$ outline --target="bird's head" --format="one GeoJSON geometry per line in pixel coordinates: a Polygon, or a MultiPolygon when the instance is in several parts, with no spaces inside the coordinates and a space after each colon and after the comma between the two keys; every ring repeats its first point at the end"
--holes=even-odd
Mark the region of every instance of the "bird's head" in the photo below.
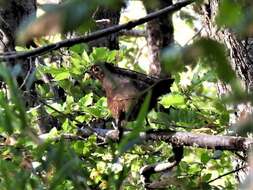
{"type": "Polygon", "coordinates": [[[113,64],[105,62],[101,63],[97,63],[91,66],[87,72],[88,73],[92,76],[91,77],[99,80],[102,81],[105,77],[110,78],[112,77],[112,74],[115,74],[115,68],[116,68],[113,64]]]}
{"type": "Polygon", "coordinates": [[[96,65],[92,65],[88,71],[88,72],[91,76],[92,77],[101,81],[104,79],[105,75],[105,69],[103,65],[101,64],[94,64],[96,65]]]}

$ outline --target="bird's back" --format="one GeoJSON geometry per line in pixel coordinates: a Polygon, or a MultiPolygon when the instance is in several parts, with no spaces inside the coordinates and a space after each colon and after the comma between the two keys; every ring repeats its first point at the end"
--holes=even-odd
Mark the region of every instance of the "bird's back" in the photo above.
{"type": "Polygon", "coordinates": [[[111,111],[114,118],[118,118],[120,117],[125,120],[135,120],[139,112],[142,105],[147,94],[151,91],[151,99],[149,105],[149,110],[155,107],[158,101],[158,98],[162,95],[170,92],[170,88],[174,80],[172,79],[161,79],[133,71],[117,67],[113,65],[105,62],[102,66],[104,74],[103,80],[101,80],[102,84],[107,96],[108,106],[111,111]]]}

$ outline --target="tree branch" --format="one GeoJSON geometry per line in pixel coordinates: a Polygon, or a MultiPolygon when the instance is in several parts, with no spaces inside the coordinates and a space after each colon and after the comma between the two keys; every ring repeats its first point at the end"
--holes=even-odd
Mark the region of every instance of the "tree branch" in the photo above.
{"type": "MultiPolygon", "coordinates": [[[[155,141],[159,140],[163,140],[169,143],[181,146],[189,146],[201,148],[220,150],[239,151],[246,151],[250,149],[253,144],[253,138],[238,137],[232,136],[209,135],[205,134],[196,134],[188,132],[179,132],[160,130],[155,131],[141,132],[139,135],[140,140],[144,141],[149,140],[155,141]]],[[[117,130],[104,129],[98,128],[93,128],[94,132],[95,130],[97,135],[98,134],[106,139],[116,140],[118,139],[117,134],[117,130]]],[[[84,129],[80,129],[81,133],[86,137],[92,135],[90,130],[84,129]]],[[[124,136],[131,132],[129,131],[124,132],[124,136]]]]}
{"type": "Polygon", "coordinates": [[[50,51],[57,50],[64,47],[70,47],[77,44],[82,43],[90,42],[91,41],[105,36],[111,34],[116,33],[124,29],[130,30],[136,26],[143,24],[149,21],[167,14],[171,14],[176,11],[177,11],[186,6],[194,2],[196,0],[185,0],[172,5],[165,8],[149,14],[146,16],[134,21],[131,21],[127,23],[119,25],[117,25],[93,32],[86,36],[69,39],[61,41],[60,42],[37,48],[30,51],[16,53],[14,54],[1,55],[0,60],[20,59],[44,54],[50,51]]]}
{"type": "Polygon", "coordinates": [[[170,171],[179,164],[178,162],[174,161],[172,162],[156,163],[155,164],[147,165],[143,166],[140,170],[141,180],[145,187],[148,187],[150,184],[150,176],[155,173],[165,172],[166,171],[170,171]]]}
{"type": "MultiPolygon", "coordinates": [[[[163,140],[169,143],[180,146],[193,146],[201,148],[214,149],[219,150],[242,151],[247,151],[252,147],[253,143],[253,138],[238,137],[232,136],[211,135],[203,134],[196,134],[188,132],[178,132],[166,130],[156,130],[158,131],[153,131],[141,132],[139,135],[140,140],[144,141],[147,140],[151,140],[155,141],[159,140],[163,140]]],[[[105,129],[97,127],[98,123],[94,122],[83,126],[83,128],[78,128],[84,138],[94,134],[94,133],[99,137],[106,138],[104,139],[118,140],[118,130],[105,129]]],[[[80,122],[59,111],[46,103],[42,100],[40,100],[43,104],[49,107],[60,114],[62,114],[69,118],[70,120],[75,121],[80,124],[80,122]]],[[[130,131],[125,131],[123,135],[127,135],[130,131]]]]}
{"type": "Polygon", "coordinates": [[[230,171],[215,178],[207,182],[209,184],[213,182],[226,176],[237,172],[239,171],[248,168],[245,166],[238,168],[234,170],[230,171]]]}
{"type": "MultiPolygon", "coordinates": [[[[189,146],[201,148],[220,150],[239,151],[246,151],[250,149],[253,144],[253,138],[238,137],[232,136],[211,135],[203,134],[196,134],[188,132],[178,132],[172,131],[159,130],[155,131],[140,132],[139,137],[140,141],[145,141],[149,140],[154,141],[162,140],[175,145],[182,146],[189,146]]],[[[95,128],[96,122],[87,128],[85,127],[78,129],[80,134],[82,138],[86,138],[94,134],[94,133],[99,136],[105,139],[110,139],[116,141],[118,140],[118,131],[110,129],[99,128],[95,128]],[[92,128],[92,131],[89,129],[92,128]]],[[[124,131],[124,137],[132,131],[124,131]]],[[[46,140],[43,137],[42,140],[46,140]]]]}

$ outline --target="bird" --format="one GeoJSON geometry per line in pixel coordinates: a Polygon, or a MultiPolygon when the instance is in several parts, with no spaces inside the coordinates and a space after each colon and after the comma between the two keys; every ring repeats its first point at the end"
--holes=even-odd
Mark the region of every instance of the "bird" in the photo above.
{"type": "Polygon", "coordinates": [[[147,93],[151,91],[152,93],[148,108],[148,112],[157,105],[158,98],[162,95],[170,92],[170,88],[174,81],[174,79],[168,78],[161,79],[131,70],[120,68],[110,63],[105,62],[101,63],[97,63],[91,66],[88,71],[92,78],[99,80],[105,92],[107,99],[107,104],[112,116],[115,120],[116,128],[120,129],[122,125],[122,121],[132,121],[136,119],[147,93]]]}
{"type": "MultiPolygon", "coordinates": [[[[117,67],[110,63],[105,62],[103,63],[99,63],[92,65],[88,71],[92,78],[99,80],[106,94],[108,107],[111,112],[112,116],[115,120],[115,124],[118,130],[118,137],[119,141],[121,140],[123,133],[122,123],[125,121],[132,121],[136,119],[139,112],[147,94],[151,91],[151,97],[149,102],[148,111],[155,107],[160,96],[171,92],[170,88],[175,80],[171,78],[160,78],[147,75],[137,72],[130,70],[117,67]]],[[[167,159],[171,162],[174,161],[177,165],[183,157],[183,146],[175,144],[172,144],[172,150],[174,154],[171,158],[167,159]]]]}

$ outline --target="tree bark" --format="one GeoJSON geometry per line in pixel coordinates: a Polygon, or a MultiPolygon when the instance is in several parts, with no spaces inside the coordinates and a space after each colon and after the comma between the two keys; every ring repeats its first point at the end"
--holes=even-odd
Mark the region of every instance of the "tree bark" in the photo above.
{"type": "MultiPolygon", "coordinates": [[[[219,6],[220,0],[208,0],[202,8],[204,32],[206,32],[202,35],[210,37],[222,43],[226,46],[231,66],[234,70],[240,80],[242,85],[247,92],[252,91],[253,87],[253,39],[245,37],[244,39],[240,39],[231,29],[225,28],[219,28],[215,23],[215,18],[217,14],[219,6]]],[[[236,104],[232,105],[236,112],[230,116],[230,124],[234,125],[239,123],[239,125],[245,122],[249,121],[252,116],[253,111],[251,103],[245,103],[241,104],[236,104]]],[[[231,93],[229,86],[219,83],[218,86],[219,94],[222,95],[231,93]]],[[[237,173],[236,177],[239,182],[242,182],[245,178],[245,172],[248,173],[244,169],[244,173],[241,172],[237,173]]],[[[241,160],[236,160],[236,168],[247,164],[241,160]]]]}
{"type": "MultiPolygon", "coordinates": [[[[95,19],[97,24],[96,29],[97,30],[103,29],[114,25],[118,25],[119,23],[120,17],[121,7],[115,8],[117,9],[112,9],[101,7],[97,7],[97,8],[94,14],[93,15],[93,19],[95,19]]],[[[102,38],[96,40],[89,43],[89,46],[92,47],[106,47],[111,50],[118,50],[119,48],[119,44],[118,33],[115,33],[102,38]]]]}
{"type": "Polygon", "coordinates": [[[36,13],[36,0],[25,0],[27,1],[19,0],[5,0],[1,2],[0,13],[1,18],[0,21],[0,42],[1,40],[0,47],[0,52],[13,51],[15,50],[16,40],[15,38],[16,32],[22,21],[28,17],[29,16],[36,13]]]}
{"type": "Polygon", "coordinates": [[[230,29],[226,28],[218,28],[215,24],[215,18],[217,14],[219,4],[218,0],[210,1],[205,5],[203,10],[204,16],[204,26],[207,37],[208,36],[215,39],[220,42],[224,43],[227,48],[229,54],[230,60],[231,65],[237,75],[241,80],[243,85],[247,91],[251,91],[253,87],[253,39],[245,37],[244,39],[239,39],[230,29]]]}
{"type": "MultiPolygon", "coordinates": [[[[174,30],[172,20],[172,14],[168,14],[168,15],[163,16],[148,22],[147,25],[147,37],[149,56],[150,61],[149,72],[150,75],[160,76],[164,76],[165,74],[166,73],[162,73],[162,70],[160,62],[160,52],[163,48],[168,46],[174,42],[174,39],[173,34],[174,30]]],[[[150,13],[168,6],[173,5],[172,0],[159,0],[156,5],[152,6],[151,2],[143,0],[143,3],[147,11],[147,13],[150,13]]]]}
{"type": "MultiPolygon", "coordinates": [[[[5,1],[1,2],[0,13],[0,52],[10,52],[15,51],[16,41],[16,33],[20,26],[23,21],[29,17],[36,14],[36,0],[29,0],[25,1],[19,0],[3,0],[5,1]]],[[[25,81],[24,80],[26,76],[29,76],[34,68],[33,64],[31,64],[32,59],[28,59],[30,60],[14,60],[7,62],[12,66],[13,66],[17,63],[22,63],[22,72],[20,73],[20,77],[18,77],[18,81],[19,85],[23,85],[25,81]]]]}
{"type": "MultiPolygon", "coordinates": [[[[201,134],[197,134],[189,132],[181,132],[161,130],[153,131],[152,130],[145,132],[141,132],[138,137],[141,142],[150,140],[151,141],[164,141],[170,144],[173,144],[187,146],[200,148],[217,150],[240,151],[247,151],[252,148],[253,143],[253,139],[244,137],[229,136],[213,135],[201,134]]],[[[86,128],[78,129],[83,138],[87,138],[94,134],[94,131],[101,137],[115,141],[118,141],[118,130],[99,128],[97,127],[98,123],[91,123],[93,131],[86,128]]],[[[71,139],[71,138],[75,139],[80,137],[73,135],[69,135],[65,135],[65,138],[71,139]]],[[[47,136],[40,135],[41,140],[46,140],[47,136]]],[[[131,131],[124,131],[123,136],[128,135],[131,131]]],[[[61,137],[55,137],[55,140],[59,140],[61,137]]]]}
{"type": "MultiPolygon", "coordinates": [[[[5,0],[1,2],[0,13],[0,52],[11,52],[15,51],[16,41],[16,33],[22,23],[31,16],[36,17],[36,12],[37,8],[36,4],[38,2],[35,0],[5,0]]],[[[35,58],[28,58],[30,59],[24,58],[26,59],[19,59],[5,60],[9,67],[13,67],[20,63],[22,69],[16,79],[17,81],[18,87],[21,91],[24,103],[28,108],[36,104],[36,100],[30,95],[36,96],[35,88],[34,84],[29,90],[26,83],[28,79],[35,71],[35,58]]],[[[49,126],[44,123],[40,125],[38,125],[43,126],[40,131],[46,131],[44,128],[49,126]]],[[[48,118],[44,118],[43,121],[48,121],[48,118]]],[[[42,120],[38,119],[39,123],[42,120]]],[[[43,108],[38,108],[41,109],[43,108]]]]}

